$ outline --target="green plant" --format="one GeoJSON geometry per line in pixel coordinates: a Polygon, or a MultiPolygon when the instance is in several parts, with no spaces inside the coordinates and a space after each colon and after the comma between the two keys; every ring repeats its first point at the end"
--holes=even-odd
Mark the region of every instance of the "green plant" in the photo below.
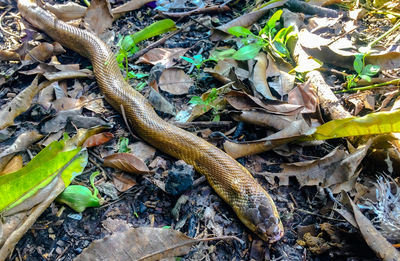
{"type": "Polygon", "coordinates": [[[381,66],[369,64],[365,65],[365,57],[369,54],[365,53],[357,53],[359,54],[355,54],[355,58],[353,64],[354,70],[355,70],[357,74],[352,74],[347,76],[347,90],[349,90],[353,87],[357,86],[357,82],[359,79],[363,79],[369,82],[371,82],[371,76],[372,76],[376,75],[379,71],[381,66]]]}
{"type": "Polygon", "coordinates": [[[211,107],[212,109],[213,118],[212,121],[218,121],[220,120],[220,116],[218,113],[219,109],[220,109],[218,105],[215,105],[214,101],[218,98],[218,92],[216,88],[212,88],[210,92],[206,97],[204,100],[202,97],[197,96],[193,96],[189,102],[189,103],[197,105],[202,105],[203,107],[204,112],[206,112],[208,107],[211,107]]]}
{"type": "Polygon", "coordinates": [[[126,153],[130,152],[130,148],[128,147],[129,141],[129,139],[124,137],[120,137],[119,139],[118,146],[119,147],[118,152],[121,153],[126,153]]]}
{"type": "Polygon", "coordinates": [[[210,61],[218,61],[212,57],[206,59],[200,54],[201,55],[196,55],[191,58],[182,56],[179,58],[181,58],[189,63],[193,64],[197,69],[198,71],[200,68],[205,62],[210,61]]]}
{"type": "Polygon", "coordinates": [[[254,58],[258,54],[261,49],[265,49],[269,51],[274,55],[278,57],[285,58],[291,62],[290,53],[287,47],[288,41],[293,37],[297,37],[296,33],[293,32],[293,28],[291,25],[287,28],[281,28],[279,31],[277,27],[277,22],[279,21],[282,14],[282,10],[276,11],[267,22],[263,29],[259,31],[258,35],[252,33],[249,29],[239,26],[232,27],[228,29],[228,32],[233,35],[240,38],[244,46],[242,47],[232,54],[232,58],[239,60],[248,60],[254,58]]]}
{"type": "Polygon", "coordinates": [[[128,63],[128,58],[134,54],[140,49],[136,46],[140,42],[150,38],[164,33],[176,29],[175,22],[170,19],[165,19],[158,21],[131,35],[120,37],[119,41],[117,45],[120,49],[116,55],[116,59],[120,68],[125,70],[126,74],[126,80],[130,78],[129,73],[130,73],[128,63]]]}

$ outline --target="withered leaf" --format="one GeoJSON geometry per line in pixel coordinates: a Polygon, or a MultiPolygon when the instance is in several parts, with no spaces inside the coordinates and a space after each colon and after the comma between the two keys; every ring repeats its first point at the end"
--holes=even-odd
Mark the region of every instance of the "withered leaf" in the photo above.
{"type": "Polygon", "coordinates": [[[86,12],[87,8],[84,6],[77,4],[73,2],[69,2],[65,4],[59,4],[51,5],[46,3],[46,9],[48,10],[57,16],[60,20],[64,21],[64,22],[81,18],[83,18],[86,12]]]}
{"type": "Polygon", "coordinates": [[[152,0],[131,0],[131,1],[124,3],[124,4],[113,9],[112,10],[112,14],[116,17],[118,17],[122,15],[123,13],[138,9],[140,8],[147,3],[152,2],[152,0]]]}
{"type": "Polygon", "coordinates": [[[265,53],[261,52],[256,56],[255,60],[258,61],[254,67],[253,75],[251,80],[254,86],[255,90],[265,98],[269,100],[276,100],[276,99],[272,94],[270,90],[270,88],[267,82],[267,78],[266,73],[268,65],[267,55],[265,53]]]}
{"type": "Polygon", "coordinates": [[[82,146],[87,148],[101,145],[108,142],[109,141],[113,138],[114,138],[114,135],[112,133],[108,132],[101,132],[103,133],[96,134],[91,136],[87,139],[86,140],[82,146]]]}
{"type": "Polygon", "coordinates": [[[149,261],[162,259],[167,257],[180,256],[189,252],[192,245],[200,241],[199,240],[193,239],[176,230],[148,227],[138,227],[140,228],[129,229],[123,232],[118,232],[106,237],[103,239],[95,241],[76,258],[75,261],[98,260],[144,260],[149,261]]]}
{"type": "Polygon", "coordinates": [[[114,184],[116,189],[120,192],[124,192],[128,190],[137,184],[136,180],[131,176],[123,173],[117,173],[112,175],[113,184],[114,184]]]}
{"type": "Polygon", "coordinates": [[[131,173],[138,174],[148,174],[150,171],[144,162],[140,159],[134,155],[129,153],[115,153],[104,158],[104,166],[106,166],[114,168],[131,173]]]}
{"type": "Polygon", "coordinates": [[[160,77],[158,85],[160,89],[175,95],[180,95],[187,94],[189,90],[189,88],[193,85],[193,81],[183,70],[174,68],[168,68],[170,69],[165,69],[162,73],[160,77]]]}
{"type": "Polygon", "coordinates": [[[155,65],[159,63],[163,65],[167,68],[168,68],[174,65],[177,61],[179,57],[184,55],[187,52],[188,48],[154,48],[143,55],[138,59],[136,63],[145,63],[155,65]]]}
{"type": "Polygon", "coordinates": [[[112,25],[113,17],[110,4],[107,0],[92,0],[90,6],[87,10],[84,19],[86,28],[92,31],[97,35],[99,35],[112,25]]]}

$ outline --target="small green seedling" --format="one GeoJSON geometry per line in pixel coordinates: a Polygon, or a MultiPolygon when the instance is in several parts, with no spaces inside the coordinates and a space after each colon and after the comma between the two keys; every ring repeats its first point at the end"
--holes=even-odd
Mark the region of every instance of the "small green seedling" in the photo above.
{"type": "Polygon", "coordinates": [[[119,139],[118,146],[119,148],[118,152],[121,153],[129,153],[131,149],[128,147],[129,143],[129,139],[124,137],[120,137],[119,139]]]}
{"type": "Polygon", "coordinates": [[[359,53],[354,56],[356,57],[355,58],[353,64],[354,70],[358,73],[356,74],[348,75],[347,78],[347,90],[349,90],[353,87],[357,86],[357,82],[359,79],[363,79],[369,82],[371,82],[371,76],[372,76],[376,75],[379,71],[381,66],[377,65],[373,65],[371,64],[365,65],[365,57],[369,54],[365,53],[359,53]]]}
{"type": "Polygon", "coordinates": [[[216,88],[212,88],[210,92],[205,100],[201,99],[203,98],[198,96],[193,96],[189,102],[189,103],[197,105],[203,105],[203,109],[205,113],[207,111],[207,107],[211,107],[212,109],[213,117],[212,121],[219,121],[220,119],[220,115],[218,114],[219,106],[214,104],[213,102],[218,98],[218,92],[216,88]]]}
{"type": "Polygon", "coordinates": [[[95,187],[94,182],[95,177],[101,173],[97,172],[92,173],[89,180],[93,190],[93,194],[89,188],[79,185],[70,185],[55,199],[59,202],[67,205],[77,212],[82,212],[88,207],[99,207],[102,203],[102,199],[98,197],[98,189],[95,187]]]}
{"type": "Polygon", "coordinates": [[[215,58],[211,57],[207,59],[206,59],[200,54],[201,55],[196,55],[191,58],[182,56],[179,58],[181,58],[189,63],[193,64],[197,69],[198,71],[204,63],[208,61],[218,61],[215,58]]]}
{"type": "Polygon", "coordinates": [[[126,81],[129,77],[129,73],[130,73],[128,65],[128,58],[134,55],[139,49],[136,45],[140,42],[146,40],[150,38],[164,33],[176,29],[175,22],[170,19],[164,19],[154,23],[147,27],[134,34],[120,37],[119,41],[117,45],[120,49],[116,55],[116,59],[120,68],[125,70],[126,74],[126,81]]]}
{"type": "Polygon", "coordinates": [[[293,32],[293,28],[291,25],[287,28],[281,28],[278,32],[277,23],[280,19],[282,14],[282,10],[276,11],[267,22],[263,29],[259,31],[258,35],[252,33],[249,29],[239,26],[232,27],[228,29],[228,32],[233,35],[240,38],[244,46],[242,47],[233,54],[232,57],[237,60],[246,60],[253,59],[258,54],[261,49],[265,49],[269,51],[274,55],[278,57],[285,58],[291,62],[290,53],[287,47],[287,44],[290,39],[297,36],[297,34],[293,32]]]}

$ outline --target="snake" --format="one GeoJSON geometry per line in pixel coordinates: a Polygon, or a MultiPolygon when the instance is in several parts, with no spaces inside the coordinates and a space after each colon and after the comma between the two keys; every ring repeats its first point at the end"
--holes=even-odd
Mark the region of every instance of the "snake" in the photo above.
{"type": "Polygon", "coordinates": [[[108,103],[120,113],[124,113],[128,123],[142,139],[161,151],[175,158],[182,160],[193,166],[196,171],[205,176],[209,184],[215,191],[233,210],[242,223],[263,240],[269,243],[273,243],[281,239],[284,233],[283,226],[274,201],[264,188],[260,185],[246,168],[220,149],[205,140],[166,121],[159,117],[152,106],[143,95],[130,86],[125,80],[121,72],[113,52],[103,41],[90,31],[78,28],[62,21],[44,7],[37,4],[35,0],[18,0],[18,8],[22,17],[34,27],[42,31],[65,47],[87,58],[91,61],[95,78],[101,92],[108,103]]]}

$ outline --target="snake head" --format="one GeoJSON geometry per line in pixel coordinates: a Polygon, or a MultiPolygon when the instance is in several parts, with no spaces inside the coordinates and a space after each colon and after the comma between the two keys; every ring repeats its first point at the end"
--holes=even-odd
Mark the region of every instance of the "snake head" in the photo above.
{"type": "Polygon", "coordinates": [[[269,243],[273,243],[277,241],[283,237],[284,231],[283,226],[281,222],[275,205],[267,193],[262,195],[254,196],[250,198],[245,208],[241,208],[240,213],[236,212],[243,223],[255,233],[263,240],[269,243]]]}

